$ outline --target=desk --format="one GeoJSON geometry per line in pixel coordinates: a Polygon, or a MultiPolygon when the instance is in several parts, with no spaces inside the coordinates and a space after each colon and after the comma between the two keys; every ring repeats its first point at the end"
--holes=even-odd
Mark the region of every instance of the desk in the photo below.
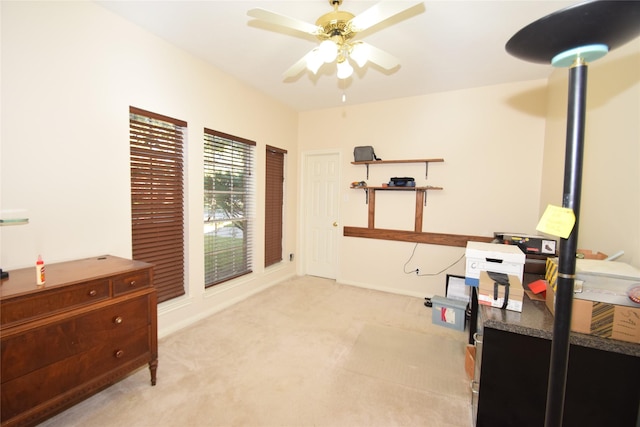
{"type": "MultiPolygon", "coordinates": [[[[482,345],[477,347],[477,360],[480,366],[476,365],[477,399],[477,426],[499,426],[538,427],[544,425],[547,386],[553,323],[553,317],[543,302],[530,300],[525,294],[522,313],[482,306],[477,307],[478,333],[482,345]]],[[[631,343],[571,332],[564,415],[564,426],[637,426],[640,403],[640,344],[631,343]]]]}

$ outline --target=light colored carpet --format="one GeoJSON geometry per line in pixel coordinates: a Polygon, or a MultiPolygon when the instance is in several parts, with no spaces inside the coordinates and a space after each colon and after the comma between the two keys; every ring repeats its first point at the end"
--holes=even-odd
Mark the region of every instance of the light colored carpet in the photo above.
{"type": "Polygon", "coordinates": [[[466,333],[431,324],[431,309],[423,306],[423,299],[397,295],[338,284],[334,281],[312,277],[301,277],[284,282],[161,340],[159,346],[158,384],[150,387],[148,369],[142,369],[116,384],[42,424],[47,427],[92,426],[197,426],[418,426],[471,427],[470,393],[464,367],[466,333]]]}
{"type": "Polygon", "coordinates": [[[392,327],[366,324],[356,342],[345,365],[346,370],[409,387],[428,393],[454,397],[462,395],[469,390],[469,382],[464,375],[451,375],[464,365],[464,344],[450,339],[418,332],[403,330],[392,327]]]}

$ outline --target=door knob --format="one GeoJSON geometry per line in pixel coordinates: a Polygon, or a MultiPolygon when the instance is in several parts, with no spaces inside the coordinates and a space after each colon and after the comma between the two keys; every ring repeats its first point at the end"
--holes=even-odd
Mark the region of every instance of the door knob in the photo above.
{"type": "Polygon", "coordinates": [[[334,221],[333,224],[334,227],[337,227],[338,225],[337,221],[334,221]]]}

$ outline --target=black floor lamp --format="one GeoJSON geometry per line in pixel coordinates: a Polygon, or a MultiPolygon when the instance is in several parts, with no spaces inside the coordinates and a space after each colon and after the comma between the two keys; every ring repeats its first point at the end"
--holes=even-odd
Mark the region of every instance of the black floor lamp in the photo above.
{"type": "Polygon", "coordinates": [[[587,76],[587,63],[601,58],[608,52],[632,40],[640,34],[640,1],[616,1],[596,0],[578,4],[551,14],[528,25],[515,34],[506,44],[506,49],[509,54],[527,61],[539,63],[550,63],[556,67],[569,67],[569,89],[563,193],[563,207],[572,209],[576,219],[574,227],[567,239],[560,239],[556,302],[545,414],[545,427],[562,426],[568,361],[570,329],[575,273],[581,191],[585,120],[587,76]]]}

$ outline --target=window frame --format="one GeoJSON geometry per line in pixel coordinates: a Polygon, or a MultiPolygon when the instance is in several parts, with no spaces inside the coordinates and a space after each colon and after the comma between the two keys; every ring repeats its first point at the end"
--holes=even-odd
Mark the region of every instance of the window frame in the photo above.
{"type": "Polygon", "coordinates": [[[209,288],[253,272],[253,253],[256,192],[255,187],[255,142],[247,139],[210,129],[204,128],[203,168],[204,178],[203,182],[204,258],[204,287],[209,288]],[[225,236],[217,235],[219,229],[227,228],[225,236]],[[228,238],[236,239],[239,232],[243,242],[234,242],[228,238]]]}

